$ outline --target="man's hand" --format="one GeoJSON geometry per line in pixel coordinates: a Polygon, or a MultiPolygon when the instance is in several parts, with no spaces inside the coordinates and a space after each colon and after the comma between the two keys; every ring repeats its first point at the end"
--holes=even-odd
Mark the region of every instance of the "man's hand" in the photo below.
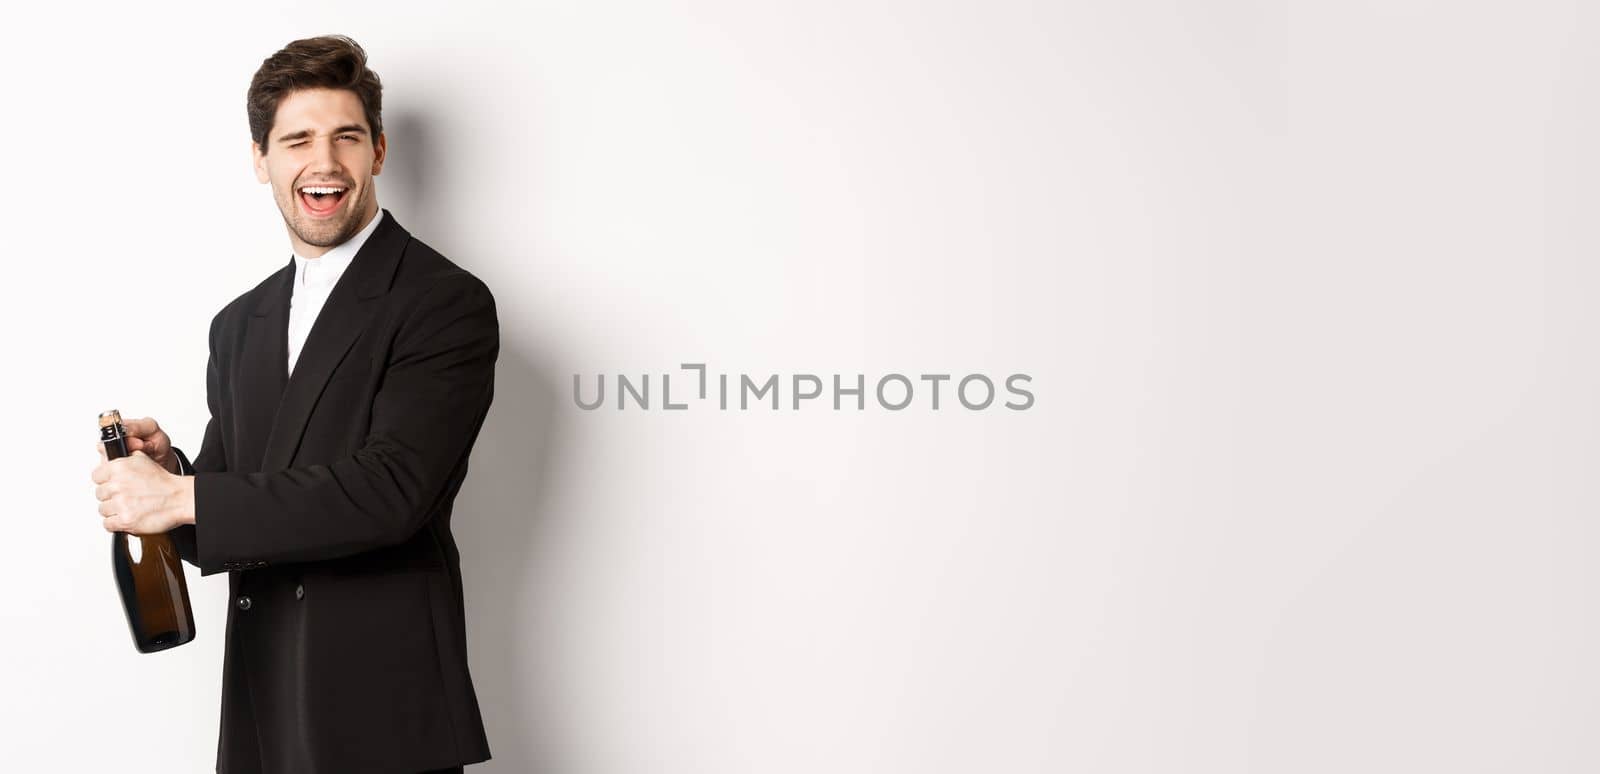
{"type": "Polygon", "coordinates": [[[138,535],[162,533],[181,525],[194,523],[194,477],[180,476],[164,470],[142,451],[134,451],[126,458],[102,461],[93,471],[91,477],[96,486],[95,491],[104,528],[109,532],[123,532],[138,535]]]}
{"type": "Polygon", "coordinates": [[[168,435],[153,418],[124,419],[122,423],[126,434],[126,441],[129,452],[142,452],[168,471],[175,474],[179,472],[179,464],[176,456],[172,451],[172,444],[168,435]]]}

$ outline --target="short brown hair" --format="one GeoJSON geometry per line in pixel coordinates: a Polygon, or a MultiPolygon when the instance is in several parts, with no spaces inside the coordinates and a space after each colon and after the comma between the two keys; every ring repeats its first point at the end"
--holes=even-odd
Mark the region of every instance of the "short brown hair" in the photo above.
{"type": "Polygon", "coordinates": [[[277,108],[282,99],[296,90],[316,88],[344,89],[354,92],[362,102],[373,142],[382,131],[381,116],[382,86],[377,74],[366,66],[366,52],[353,39],[342,35],[327,35],[293,41],[264,61],[253,77],[247,96],[248,118],[252,137],[264,155],[268,148],[267,138],[273,126],[277,108]]]}

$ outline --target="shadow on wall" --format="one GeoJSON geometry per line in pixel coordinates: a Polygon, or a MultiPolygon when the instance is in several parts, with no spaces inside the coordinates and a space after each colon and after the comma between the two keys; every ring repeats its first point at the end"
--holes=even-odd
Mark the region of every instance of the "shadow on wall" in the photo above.
{"type": "MultiPolygon", "coordinates": [[[[490,747],[491,761],[467,768],[475,772],[566,772],[574,769],[558,757],[567,746],[554,736],[569,723],[558,703],[551,640],[539,636],[553,616],[548,597],[536,593],[559,558],[558,519],[550,510],[554,456],[570,444],[569,428],[558,421],[559,378],[552,361],[506,323],[505,311],[517,301],[491,283],[501,315],[501,339],[493,404],[472,452],[467,477],[453,508],[452,531],[461,554],[468,632],[469,664],[490,747]]],[[[448,245],[475,243],[463,230],[471,226],[450,216],[469,203],[434,200],[433,191],[448,190],[452,170],[441,161],[452,156],[433,142],[426,115],[397,110],[385,119],[390,156],[379,179],[380,202],[418,237],[470,271],[499,260],[513,261],[516,255],[456,255],[448,245]]]]}
{"type": "Polygon", "coordinates": [[[444,169],[439,160],[446,149],[436,148],[424,117],[408,110],[396,110],[384,115],[384,126],[388,156],[376,182],[380,206],[390,210],[414,235],[471,271],[475,262],[466,256],[460,262],[438,243],[454,242],[449,218],[441,215],[451,207],[452,203],[433,199],[430,194],[438,189],[444,169]]]}
{"type": "Polygon", "coordinates": [[[502,348],[497,366],[495,401],[472,453],[467,479],[454,507],[453,530],[462,558],[468,628],[469,662],[493,757],[483,772],[571,772],[573,768],[555,757],[565,746],[552,734],[572,723],[561,714],[553,664],[555,642],[539,633],[554,631],[550,596],[538,593],[559,563],[559,520],[551,511],[553,457],[569,441],[567,429],[558,422],[556,383],[547,367],[518,348],[514,337],[502,326],[502,348]]]}

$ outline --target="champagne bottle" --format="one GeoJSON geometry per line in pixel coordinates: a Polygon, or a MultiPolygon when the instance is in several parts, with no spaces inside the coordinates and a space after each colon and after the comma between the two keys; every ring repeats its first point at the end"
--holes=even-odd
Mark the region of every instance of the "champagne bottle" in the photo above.
{"type": "MultiPolygon", "coordinates": [[[[135,646],[140,653],[157,652],[190,642],[195,637],[195,626],[180,554],[168,534],[137,535],[115,532],[112,541],[112,565],[135,646]]],[[[99,415],[101,437],[108,460],[129,456],[125,432],[118,411],[112,410],[99,415]]]]}

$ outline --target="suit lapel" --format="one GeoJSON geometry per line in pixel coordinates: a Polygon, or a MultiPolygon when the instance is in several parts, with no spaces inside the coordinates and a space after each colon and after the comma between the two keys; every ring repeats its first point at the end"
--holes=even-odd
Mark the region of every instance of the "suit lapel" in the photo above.
{"type": "Polygon", "coordinates": [[[242,460],[260,462],[287,380],[287,326],[290,298],[295,272],[295,264],[292,256],[287,266],[269,278],[248,321],[244,347],[239,366],[240,379],[233,387],[237,411],[241,416],[241,434],[238,445],[242,460]]]}
{"type": "MultiPolygon", "coordinates": [[[[287,364],[287,295],[281,303],[281,315],[270,313],[264,318],[253,318],[252,323],[266,318],[274,327],[277,351],[262,350],[268,361],[260,367],[273,369],[282,387],[263,454],[261,471],[272,472],[288,468],[298,450],[308,419],[332,373],[367,328],[379,305],[378,300],[389,291],[400,258],[411,235],[384,209],[383,218],[335,284],[308,335],[292,374],[284,381],[287,364]]],[[[294,274],[292,261],[287,273],[291,284],[294,274]]]]}

